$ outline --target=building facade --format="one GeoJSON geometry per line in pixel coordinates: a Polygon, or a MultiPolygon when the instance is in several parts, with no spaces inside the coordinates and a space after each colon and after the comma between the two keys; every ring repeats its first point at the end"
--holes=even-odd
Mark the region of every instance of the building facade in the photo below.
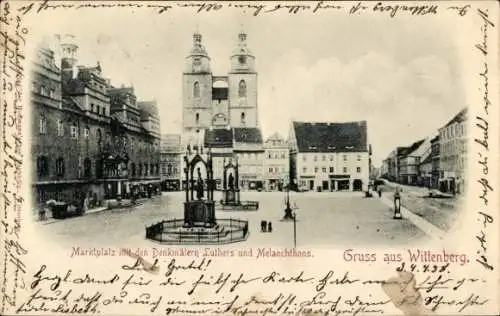
{"type": "Polygon", "coordinates": [[[440,148],[439,133],[438,135],[434,137],[431,141],[431,158],[432,162],[431,181],[431,188],[436,189],[440,188],[439,187],[440,171],[440,148]]]}
{"type": "Polygon", "coordinates": [[[77,53],[78,47],[71,36],[58,43],[60,60],[57,60],[54,51],[45,46],[39,48],[33,62],[31,101],[33,105],[32,138],[32,153],[34,169],[32,181],[36,203],[43,203],[51,199],[81,206],[86,199],[89,206],[100,204],[104,199],[120,198],[130,195],[133,166],[136,161],[141,161],[142,166],[147,165],[147,173],[142,173],[138,179],[142,186],[146,178],[159,179],[158,165],[159,161],[159,150],[155,150],[155,137],[141,127],[135,130],[123,118],[124,113],[121,109],[125,106],[113,100],[112,87],[109,80],[103,77],[100,64],[94,67],[77,66],[77,53]],[[134,137],[140,145],[134,148],[134,137]]]}
{"type": "Polygon", "coordinates": [[[467,127],[468,111],[465,107],[446,124],[446,125],[439,129],[440,155],[440,162],[441,174],[439,187],[441,191],[456,194],[464,192],[466,184],[466,176],[467,146],[467,127]]]}
{"type": "Polygon", "coordinates": [[[240,188],[244,190],[259,190],[263,189],[264,181],[263,167],[264,159],[264,154],[263,139],[260,130],[257,128],[233,128],[234,134],[233,151],[239,163],[239,172],[240,188]]]}
{"type": "Polygon", "coordinates": [[[178,191],[181,187],[181,161],[182,157],[181,146],[181,138],[180,134],[164,134],[161,139],[160,160],[162,191],[178,191]]]}
{"type": "Polygon", "coordinates": [[[265,189],[270,191],[283,190],[284,186],[288,184],[289,180],[289,172],[290,174],[289,166],[290,162],[288,142],[283,137],[277,133],[275,133],[266,140],[264,144],[264,149],[265,149],[263,170],[264,174],[264,185],[265,189]]]}
{"type": "Polygon", "coordinates": [[[300,190],[331,191],[338,191],[347,190],[358,191],[367,190],[369,182],[370,158],[369,147],[367,139],[367,128],[366,121],[338,123],[322,123],[292,122],[289,139],[291,176],[292,183],[300,190]]]}
{"type": "MultiPolygon", "coordinates": [[[[123,175],[124,181],[120,181],[119,186],[120,192],[122,192],[122,186],[126,195],[136,192],[146,192],[150,187],[159,188],[160,184],[160,140],[158,128],[151,128],[149,124],[144,124],[143,117],[153,117],[159,122],[157,105],[154,103],[144,107],[144,102],[138,101],[133,87],[115,87],[111,86],[107,89],[111,99],[110,111],[112,118],[113,144],[123,147],[123,151],[127,158],[126,167],[127,172],[123,175]]],[[[111,155],[115,157],[118,155],[111,155]]]]}

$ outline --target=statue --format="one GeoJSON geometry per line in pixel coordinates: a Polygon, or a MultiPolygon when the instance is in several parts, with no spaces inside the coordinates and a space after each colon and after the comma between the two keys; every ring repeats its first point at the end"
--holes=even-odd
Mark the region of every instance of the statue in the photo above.
{"type": "Polygon", "coordinates": [[[229,184],[229,188],[232,192],[234,189],[234,178],[231,172],[228,179],[229,184]]]}
{"type": "Polygon", "coordinates": [[[196,191],[197,189],[197,199],[201,200],[204,196],[204,188],[203,181],[201,175],[200,168],[197,168],[198,175],[197,186],[196,191]]]}

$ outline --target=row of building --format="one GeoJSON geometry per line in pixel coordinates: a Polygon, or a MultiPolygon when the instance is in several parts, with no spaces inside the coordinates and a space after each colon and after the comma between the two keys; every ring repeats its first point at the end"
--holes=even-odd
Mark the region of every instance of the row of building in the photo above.
{"type": "Polygon", "coordinates": [[[153,191],[160,186],[160,122],[156,101],[138,101],[133,87],[114,87],[103,74],[100,64],[90,67],[77,65],[78,46],[70,35],[58,39],[53,47],[44,44],[38,48],[33,63],[31,81],[32,125],[31,132],[32,140],[31,155],[33,162],[32,184],[36,203],[43,203],[49,200],[63,201],[70,203],[80,203],[86,198],[97,203],[105,199],[124,197],[149,190],[153,191]]]}
{"type": "MultiPolygon", "coordinates": [[[[276,132],[264,141],[258,128],[207,129],[200,143],[204,149],[210,148],[213,159],[214,178],[220,188],[222,184],[223,167],[232,159],[239,162],[240,189],[260,189],[268,191],[282,190],[284,186],[291,183],[297,190],[332,191],[350,190],[355,191],[366,190],[370,178],[371,164],[371,148],[367,141],[367,125],[365,120],[358,122],[334,123],[304,122],[292,122],[288,141],[276,132]]],[[[162,136],[160,152],[162,186],[164,190],[178,190],[183,187],[182,159],[188,149],[182,147],[180,134],[167,134],[162,136]]]]}
{"type": "Polygon", "coordinates": [[[407,146],[400,146],[394,149],[383,162],[380,171],[381,177],[401,184],[422,186],[454,194],[459,194],[465,191],[466,179],[467,144],[467,123],[468,109],[464,108],[434,134],[419,140],[407,146]]]}
{"type": "Polygon", "coordinates": [[[100,64],[90,67],[77,65],[78,46],[71,36],[60,38],[52,48],[40,47],[33,64],[31,101],[33,105],[32,138],[33,176],[32,181],[36,202],[41,203],[51,200],[79,203],[86,198],[96,202],[106,199],[125,197],[155,189],[178,190],[184,187],[184,155],[189,151],[212,151],[214,176],[219,189],[222,185],[223,167],[231,161],[239,164],[239,189],[282,190],[288,183],[299,190],[365,190],[368,184],[371,167],[371,149],[368,142],[366,121],[341,123],[291,122],[288,140],[276,133],[264,141],[259,122],[255,58],[247,44],[247,35],[241,31],[231,56],[228,74],[221,76],[212,74],[209,55],[202,43],[202,36],[198,33],[193,34],[193,45],[186,58],[186,64],[182,76],[182,129],[180,133],[160,136],[160,120],[156,101],[139,101],[132,87],[115,87],[104,75],[100,64]]]}
{"type": "Polygon", "coordinates": [[[202,35],[198,33],[193,34],[193,44],[186,58],[185,68],[182,75],[182,104],[183,108],[182,131],[179,135],[172,134],[163,136],[161,151],[161,173],[163,188],[167,190],[177,190],[184,186],[183,179],[183,155],[189,150],[210,150],[213,158],[214,179],[221,187],[224,166],[230,161],[239,161],[239,188],[244,189],[280,190],[289,183],[301,190],[364,190],[368,184],[371,162],[371,151],[368,142],[366,122],[330,123],[292,122],[287,140],[275,133],[264,142],[259,122],[256,59],[249,47],[246,33],[240,32],[237,37],[236,44],[230,56],[230,69],[226,75],[214,75],[211,70],[211,57],[202,42],[202,35]]]}

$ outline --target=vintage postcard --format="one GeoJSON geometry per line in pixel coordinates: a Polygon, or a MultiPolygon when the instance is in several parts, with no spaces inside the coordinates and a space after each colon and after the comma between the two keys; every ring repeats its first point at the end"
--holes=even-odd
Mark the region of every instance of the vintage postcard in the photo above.
{"type": "Polygon", "coordinates": [[[1,177],[1,315],[499,315],[499,136],[499,9],[497,1],[293,1],[0,1],[1,177]]]}

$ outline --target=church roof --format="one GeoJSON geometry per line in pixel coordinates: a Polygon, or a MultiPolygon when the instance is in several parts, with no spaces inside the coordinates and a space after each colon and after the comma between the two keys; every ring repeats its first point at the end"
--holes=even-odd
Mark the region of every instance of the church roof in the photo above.
{"type": "Polygon", "coordinates": [[[231,148],[233,144],[233,129],[220,128],[222,129],[205,130],[205,134],[204,139],[205,147],[220,148],[231,148]]]}
{"type": "Polygon", "coordinates": [[[191,55],[205,56],[208,57],[208,54],[205,48],[202,44],[202,35],[198,33],[194,33],[196,34],[193,34],[193,46],[190,52],[190,56],[191,55]]]}
{"type": "Polygon", "coordinates": [[[332,123],[292,122],[299,152],[363,152],[368,151],[367,136],[367,128],[366,121],[358,121],[358,122],[332,123]]]}
{"type": "Polygon", "coordinates": [[[248,47],[246,42],[247,36],[247,34],[242,32],[238,35],[239,41],[237,46],[233,51],[232,56],[238,55],[242,55],[253,56],[252,52],[251,51],[248,47]]]}
{"type": "Polygon", "coordinates": [[[259,128],[234,128],[234,141],[238,143],[245,143],[262,144],[262,136],[261,132],[259,128]]]}

